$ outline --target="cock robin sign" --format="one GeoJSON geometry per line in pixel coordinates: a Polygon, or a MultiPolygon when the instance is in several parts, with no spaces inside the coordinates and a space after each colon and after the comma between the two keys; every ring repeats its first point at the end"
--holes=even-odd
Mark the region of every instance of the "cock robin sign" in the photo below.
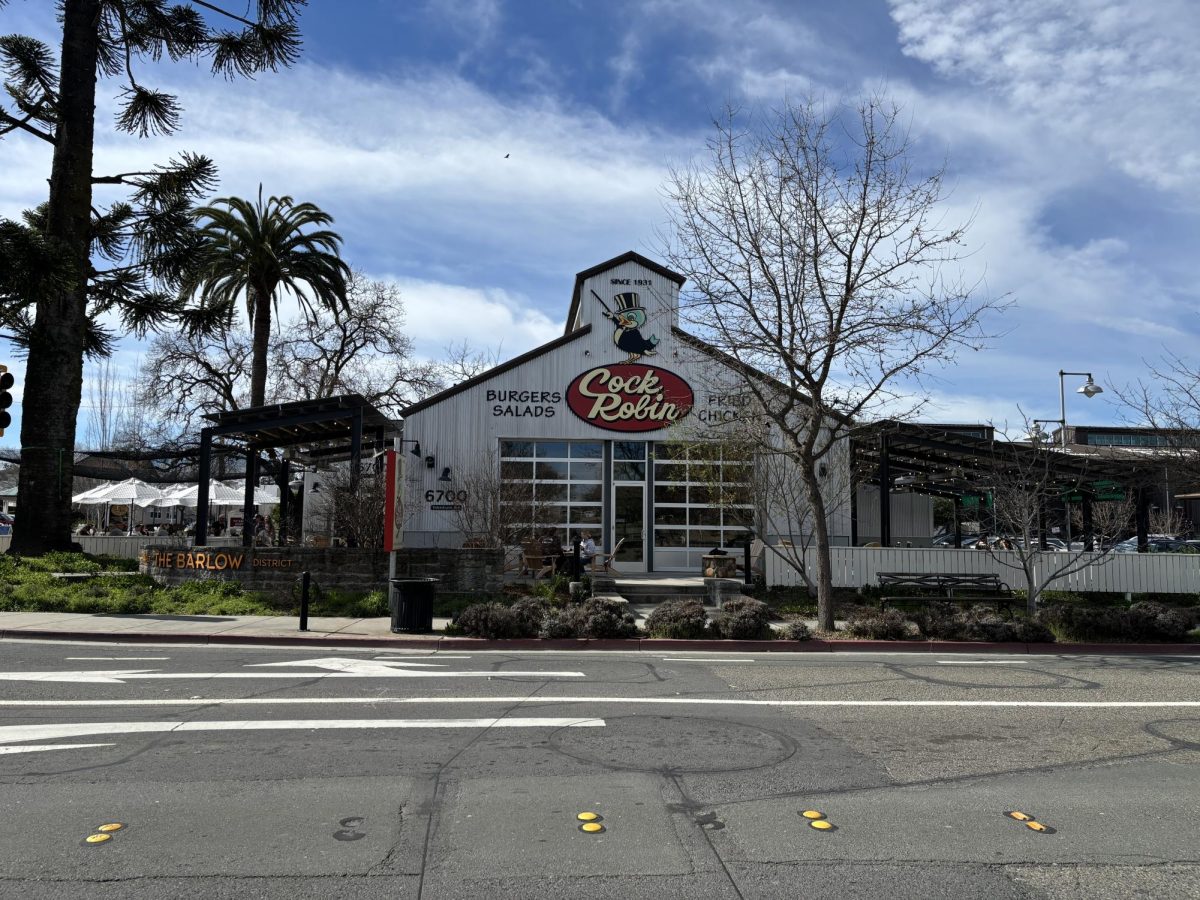
{"type": "Polygon", "coordinates": [[[694,394],[690,386],[678,375],[664,369],[639,363],[626,362],[593,368],[577,376],[567,389],[566,398],[569,407],[576,416],[597,427],[618,432],[647,432],[665,428],[685,417],[694,405],[694,394]]]}

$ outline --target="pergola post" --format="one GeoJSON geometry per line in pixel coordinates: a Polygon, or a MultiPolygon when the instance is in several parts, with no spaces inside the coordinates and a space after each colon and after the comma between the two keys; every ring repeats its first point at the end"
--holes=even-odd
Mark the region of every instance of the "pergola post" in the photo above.
{"type": "Polygon", "coordinates": [[[284,458],[279,466],[278,481],[279,497],[280,501],[279,508],[280,525],[278,535],[278,542],[280,546],[287,546],[288,518],[290,511],[290,490],[289,486],[290,478],[290,460],[284,458]]]}
{"type": "Polygon", "coordinates": [[[1091,493],[1084,493],[1082,497],[1081,506],[1084,549],[1089,552],[1095,551],[1093,511],[1093,499],[1091,493]]]}
{"type": "Polygon", "coordinates": [[[953,513],[954,545],[955,549],[961,549],[962,545],[962,518],[961,514],[962,506],[962,496],[955,496],[953,503],[953,513]]]}
{"type": "Polygon", "coordinates": [[[879,485],[879,523],[880,543],[881,547],[889,547],[891,543],[891,524],[890,493],[891,481],[888,438],[887,433],[881,433],[880,438],[878,475],[879,485]]]}
{"type": "Polygon", "coordinates": [[[199,456],[199,478],[197,496],[197,514],[195,528],[195,546],[199,547],[207,545],[209,487],[210,483],[212,438],[213,434],[212,428],[203,428],[201,432],[201,438],[199,456]]]}
{"type": "Polygon", "coordinates": [[[1144,487],[1138,486],[1136,496],[1136,520],[1137,542],[1137,552],[1143,553],[1149,552],[1149,521],[1150,493],[1144,487]]]}
{"type": "Polygon", "coordinates": [[[254,519],[256,511],[256,506],[254,502],[258,463],[258,451],[254,449],[247,449],[245,456],[245,479],[243,505],[242,546],[248,548],[252,546],[254,534],[254,519]]]}

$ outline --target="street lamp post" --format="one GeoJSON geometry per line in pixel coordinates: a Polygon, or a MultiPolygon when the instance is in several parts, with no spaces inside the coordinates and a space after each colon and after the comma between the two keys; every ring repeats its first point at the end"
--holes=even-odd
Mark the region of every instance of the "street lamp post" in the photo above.
{"type": "Polygon", "coordinates": [[[1067,445],[1067,434],[1065,396],[1065,377],[1069,375],[1074,376],[1086,376],[1087,382],[1075,391],[1082,394],[1090,399],[1098,394],[1103,393],[1103,388],[1096,384],[1090,372],[1071,372],[1060,370],[1058,374],[1060,382],[1060,405],[1061,445],[1064,450],[1067,445]]]}

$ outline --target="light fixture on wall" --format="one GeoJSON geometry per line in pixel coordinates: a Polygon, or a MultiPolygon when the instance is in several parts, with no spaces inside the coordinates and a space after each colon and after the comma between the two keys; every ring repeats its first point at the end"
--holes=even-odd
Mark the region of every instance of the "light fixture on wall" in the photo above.
{"type": "Polygon", "coordinates": [[[425,457],[425,464],[426,468],[431,469],[435,468],[435,459],[433,455],[429,455],[425,457]]]}
{"type": "Polygon", "coordinates": [[[415,456],[420,457],[422,452],[419,440],[413,439],[399,439],[399,443],[412,443],[413,446],[410,452],[415,456]]]}
{"type": "Polygon", "coordinates": [[[438,480],[442,482],[448,482],[452,480],[451,467],[446,466],[443,470],[441,475],[438,480]]]}

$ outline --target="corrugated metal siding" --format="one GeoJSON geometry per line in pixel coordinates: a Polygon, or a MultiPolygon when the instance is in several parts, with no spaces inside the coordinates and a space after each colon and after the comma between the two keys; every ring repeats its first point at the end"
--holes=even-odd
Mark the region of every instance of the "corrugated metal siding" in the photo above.
{"type": "MultiPolygon", "coordinates": [[[[1025,578],[1018,553],[924,548],[832,548],[833,586],[856,588],[877,583],[879,572],[915,572],[969,574],[995,574],[1015,590],[1025,588],[1025,578]]],[[[1050,590],[1112,592],[1193,594],[1200,593],[1200,555],[1155,553],[1097,555],[1095,565],[1051,579],[1050,590]]],[[[1077,554],[1046,552],[1033,555],[1037,578],[1069,568],[1076,568],[1077,554]]],[[[793,585],[800,583],[799,575],[775,554],[766,553],[767,584],[793,585]]],[[[815,566],[815,554],[807,551],[806,565],[815,566]]]]}

